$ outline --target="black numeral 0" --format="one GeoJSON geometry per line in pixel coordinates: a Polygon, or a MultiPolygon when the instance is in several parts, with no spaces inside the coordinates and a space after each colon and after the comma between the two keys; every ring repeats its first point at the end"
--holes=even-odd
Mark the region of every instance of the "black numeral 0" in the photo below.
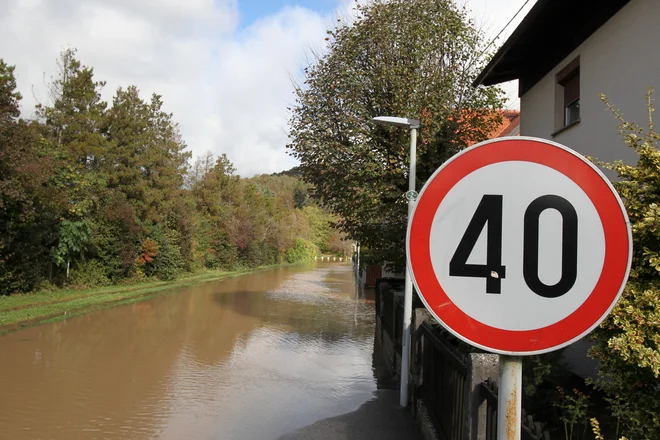
{"type": "MultiPolygon", "coordinates": [[[[545,298],[557,298],[568,292],[573,286],[577,277],[578,218],[576,211],[569,201],[557,195],[546,195],[538,198],[529,205],[524,215],[523,248],[523,276],[526,283],[533,292],[545,298]],[[540,281],[538,274],[539,264],[539,222],[541,213],[547,209],[555,209],[562,215],[562,273],[560,281],[554,285],[547,285],[540,281]]],[[[486,293],[497,294],[501,293],[501,281],[506,275],[505,266],[501,265],[502,253],[502,216],[503,195],[484,195],[477,208],[449,264],[449,276],[486,278],[486,293]],[[487,225],[487,252],[485,265],[468,264],[467,261],[482,231],[487,225]]]]}
{"type": "Polygon", "coordinates": [[[577,214],[573,206],[564,198],[554,195],[546,195],[536,199],[530,204],[525,213],[524,220],[523,255],[523,275],[526,283],[533,292],[545,298],[556,298],[565,294],[573,287],[577,277],[577,264],[578,220],[577,214]],[[563,222],[562,233],[562,272],[561,279],[554,285],[547,285],[541,282],[538,275],[539,263],[539,221],[541,213],[547,209],[555,209],[561,214],[563,222]]]}

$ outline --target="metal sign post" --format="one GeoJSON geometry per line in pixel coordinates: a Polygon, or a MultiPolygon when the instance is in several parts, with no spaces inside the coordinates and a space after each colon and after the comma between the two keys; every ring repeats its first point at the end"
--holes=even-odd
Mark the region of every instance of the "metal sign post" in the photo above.
{"type": "Polygon", "coordinates": [[[500,355],[500,369],[499,374],[497,436],[498,440],[520,440],[521,436],[521,412],[522,390],[522,357],[518,356],[514,356],[500,355]]]}
{"type": "Polygon", "coordinates": [[[501,355],[498,398],[498,439],[503,440],[520,440],[522,385],[522,356],[546,353],[563,348],[587,335],[609,314],[621,295],[629,274],[632,256],[632,238],[629,221],[621,200],[609,180],[588,160],[565,146],[543,139],[524,137],[510,137],[486,141],[462,151],[443,164],[425,184],[418,197],[408,224],[407,253],[414,284],[430,314],[451,333],[468,344],[501,355]]]}

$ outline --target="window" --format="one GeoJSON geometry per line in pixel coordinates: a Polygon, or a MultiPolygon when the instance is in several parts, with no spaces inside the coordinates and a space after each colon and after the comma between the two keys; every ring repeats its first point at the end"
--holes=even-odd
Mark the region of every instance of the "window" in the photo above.
{"type": "Polygon", "coordinates": [[[579,71],[579,67],[574,71],[572,72],[570,77],[566,78],[560,85],[563,86],[564,96],[564,101],[563,105],[564,109],[564,126],[567,126],[578,121],[580,116],[580,104],[579,71]]]}
{"type": "Polygon", "coordinates": [[[557,79],[558,91],[557,95],[558,101],[557,109],[559,114],[561,114],[559,129],[572,125],[580,120],[580,75],[579,58],[576,58],[557,74],[557,79]]]}

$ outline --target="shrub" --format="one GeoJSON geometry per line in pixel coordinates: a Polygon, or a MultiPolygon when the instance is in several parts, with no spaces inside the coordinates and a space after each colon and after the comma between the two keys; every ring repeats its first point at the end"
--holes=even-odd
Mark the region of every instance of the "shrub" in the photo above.
{"type": "Polygon", "coordinates": [[[151,238],[157,243],[158,254],[153,257],[152,263],[144,265],[144,273],[150,276],[155,276],[162,280],[167,281],[176,279],[182,271],[184,266],[179,246],[176,244],[178,240],[178,231],[164,228],[161,224],[153,229],[151,238]]]}
{"type": "Polygon", "coordinates": [[[246,266],[253,267],[275,264],[281,262],[281,259],[278,250],[269,245],[263,241],[253,241],[248,244],[243,253],[243,261],[246,266]]]}
{"type": "Polygon", "coordinates": [[[618,173],[620,180],[613,183],[623,200],[628,213],[633,233],[633,263],[629,281],[618,304],[593,335],[597,342],[589,354],[600,362],[600,378],[597,384],[608,394],[614,415],[618,420],[623,434],[636,439],[660,439],[660,298],[660,205],[660,151],[658,147],[660,136],[654,129],[653,120],[652,89],[648,90],[647,96],[649,124],[646,130],[635,124],[627,122],[618,110],[602,96],[608,107],[621,122],[619,129],[625,144],[636,151],[640,159],[634,167],[621,163],[603,164],[618,173]]]}
{"type": "Polygon", "coordinates": [[[294,247],[286,250],[285,255],[285,260],[289,263],[293,263],[306,260],[310,260],[318,255],[318,248],[312,243],[310,241],[298,238],[295,242],[294,247]]]}
{"type": "Polygon", "coordinates": [[[72,287],[79,288],[89,288],[93,287],[106,286],[110,284],[110,279],[108,278],[106,269],[100,261],[96,260],[89,260],[82,263],[76,268],[71,271],[69,283],[72,287]]]}

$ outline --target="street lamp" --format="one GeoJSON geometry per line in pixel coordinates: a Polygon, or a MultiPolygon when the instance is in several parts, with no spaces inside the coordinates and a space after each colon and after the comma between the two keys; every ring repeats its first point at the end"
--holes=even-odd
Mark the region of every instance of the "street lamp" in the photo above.
{"type": "MultiPolygon", "coordinates": [[[[412,313],[412,281],[407,257],[406,259],[405,283],[404,296],[404,309],[402,339],[401,368],[400,397],[400,405],[405,408],[408,403],[408,382],[410,358],[410,329],[412,313]]],[[[410,130],[410,155],[409,178],[409,191],[405,194],[408,201],[408,222],[417,196],[416,189],[416,147],[417,131],[420,126],[420,121],[418,120],[396,117],[380,116],[373,118],[373,121],[379,124],[405,128],[410,130]]]]}
{"type": "Polygon", "coordinates": [[[360,273],[360,244],[358,241],[356,245],[357,251],[356,268],[358,280],[361,286],[360,273]]]}

